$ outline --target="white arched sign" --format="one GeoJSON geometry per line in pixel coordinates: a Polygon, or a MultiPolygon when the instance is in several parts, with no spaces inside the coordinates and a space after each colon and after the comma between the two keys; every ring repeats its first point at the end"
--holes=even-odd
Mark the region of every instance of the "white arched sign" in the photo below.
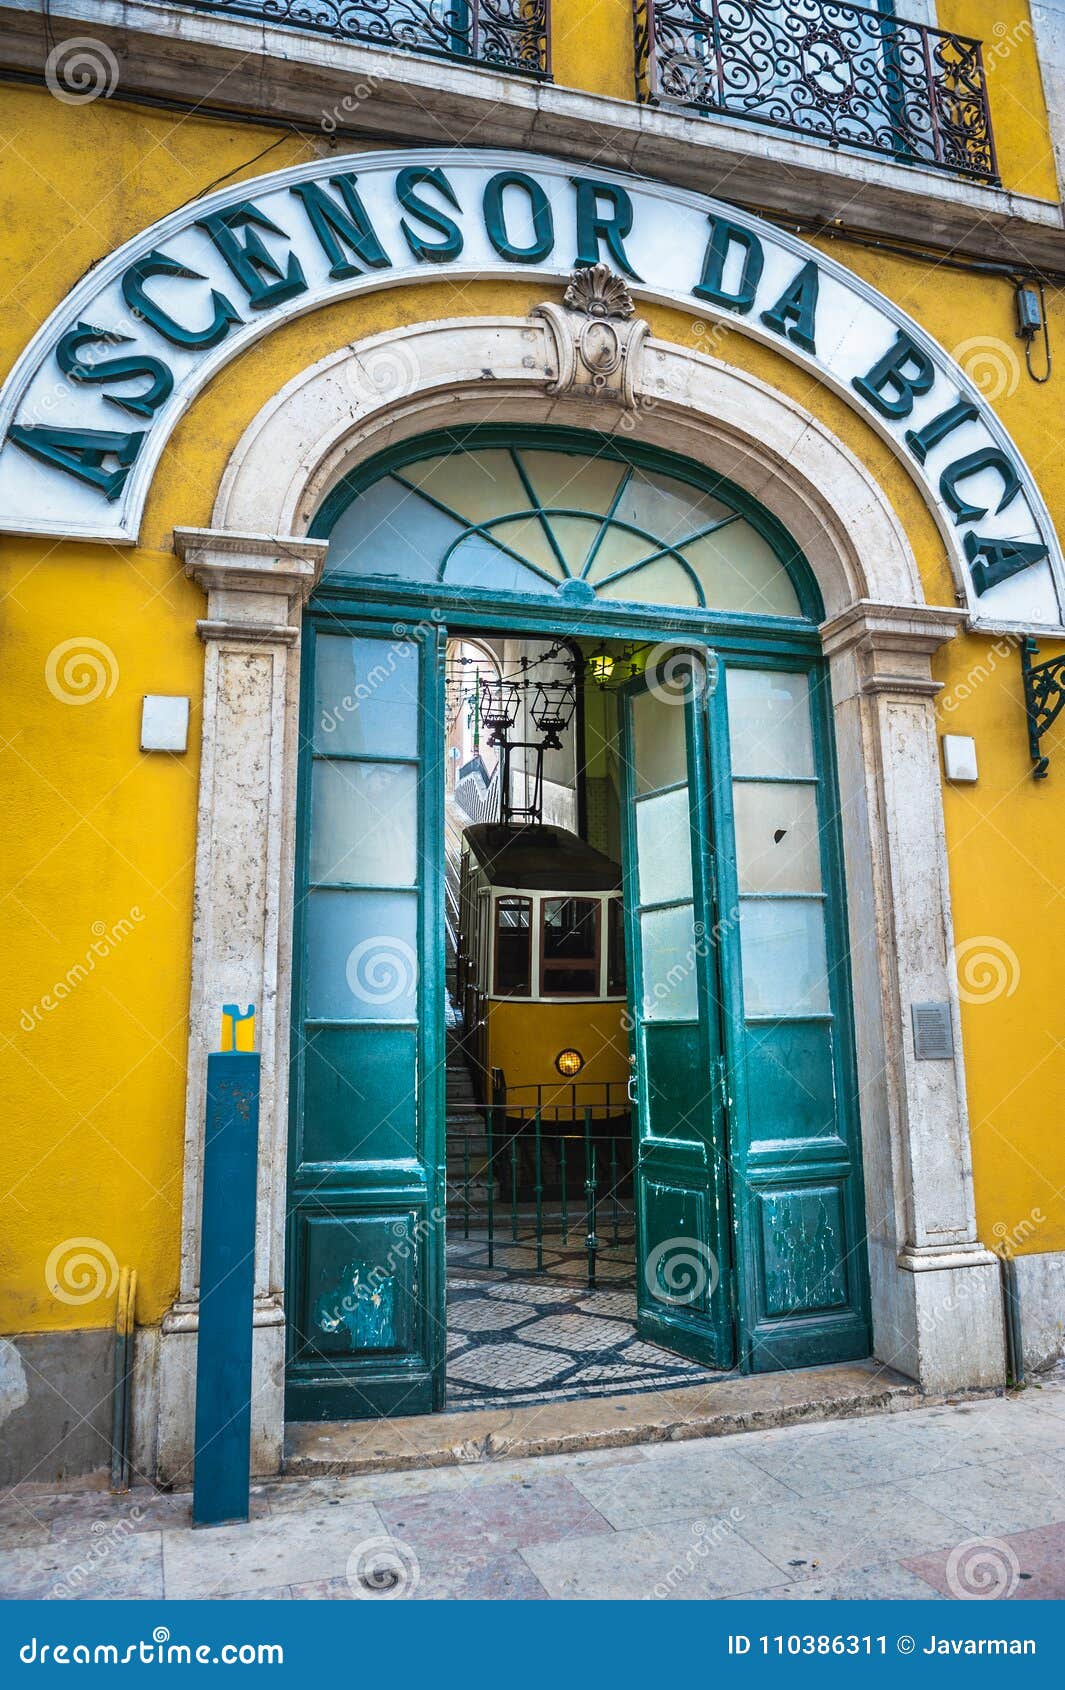
{"type": "Polygon", "coordinates": [[[418,149],[327,158],[231,186],[180,209],[118,249],[84,276],[31,342],[0,392],[0,522],[9,531],[133,543],[156,464],[177,419],[215,371],[252,341],[287,319],[333,299],[438,275],[568,277],[575,266],[603,261],[623,276],[633,294],[729,322],[801,363],[851,403],[887,440],[923,492],[965,582],[972,616],[978,625],[1036,631],[1061,626],[1065,579],[1060,547],[1034,479],[994,412],[954,361],[892,302],[810,246],[771,225],[709,197],[608,171],[589,170],[533,154],[418,149]]]}

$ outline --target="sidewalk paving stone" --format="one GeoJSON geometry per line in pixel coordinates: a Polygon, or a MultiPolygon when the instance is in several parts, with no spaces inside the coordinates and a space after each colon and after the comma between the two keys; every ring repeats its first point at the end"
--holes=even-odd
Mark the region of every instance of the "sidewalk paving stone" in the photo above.
{"type": "Polygon", "coordinates": [[[740,1596],[787,1579],[765,1556],[731,1533],[706,1532],[707,1522],[700,1519],[642,1526],[613,1533],[608,1537],[578,1538],[526,1548],[521,1553],[551,1597],[562,1599],[607,1600],[696,1600],[740,1596]]]}
{"type": "Polygon", "coordinates": [[[766,1600],[955,1599],[966,1579],[1020,1600],[1065,1598],[1065,1388],[1060,1377],[1014,1397],[929,1405],[827,1421],[535,1456],[477,1444],[454,1466],[272,1479],[253,1486],[253,1516],[249,1523],[194,1531],[189,1493],[165,1494],[139,1484],[125,1496],[111,1497],[102,1478],[57,1490],[30,1484],[0,1494],[0,1596],[30,1598],[329,1600],[725,1599],[748,1596],[766,1600]]]}
{"type": "Polygon", "coordinates": [[[352,1554],[364,1543],[387,1536],[377,1511],[365,1503],[317,1508],[305,1513],[295,1512],[242,1525],[183,1531],[170,1529],[163,1536],[165,1594],[172,1598],[204,1598],[252,1589],[259,1585],[275,1586],[343,1574],[352,1554]]]}
{"type": "Polygon", "coordinates": [[[458,1495],[448,1493],[398,1500],[380,1500],[376,1506],[389,1533],[410,1543],[418,1554],[450,1552],[456,1555],[522,1548],[537,1543],[598,1533],[609,1534],[611,1527],[573,1484],[556,1474],[538,1480],[477,1487],[458,1495]]]}
{"type": "Polygon", "coordinates": [[[781,1569],[789,1580],[817,1574],[826,1575],[846,1564],[860,1565],[900,1559],[905,1554],[952,1544],[959,1536],[958,1523],[900,1487],[884,1486],[872,1490],[840,1492],[834,1506],[829,1498],[822,1505],[754,1506],[741,1511],[735,1531],[781,1569]]]}
{"type": "Polygon", "coordinates": [[[126,1534],[108,1544],[91,1535],[61,1543],[19,1548],[0,1553],[0,1596],[8,1599],[95,1600],[157,1599],[164,1595],[161,1534],[157,1531],[126,1534]]]}
{"type": "Polygon", "coordinates": [[[944,1596],[958,1597],[960,1589],[970,1591],[976,1599],[1065,1600],[1065,1520],[1054,1524],[1018,1533],[1005,1533],[999,1539],[980,1540],[955,1548],[953,1567],[951,1554],[938,1553],[906,1560],[903,1564],[944,1596]]]}

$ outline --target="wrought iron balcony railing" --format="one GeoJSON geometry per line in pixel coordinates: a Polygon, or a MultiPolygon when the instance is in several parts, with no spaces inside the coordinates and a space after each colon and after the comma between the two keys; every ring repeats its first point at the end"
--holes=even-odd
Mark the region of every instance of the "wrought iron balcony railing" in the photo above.
{"type": "Polygon", "coordinates": [[[473,61],[495,68],[547,79],[550,74],[549,31],[550,0],[167,0],[201,11],[239,15],[269,24],[286,26],[381,47],[473,61]]]}
{"type": "Polygon", "coordinates": [[[988,180],[998,179],[980,41],[902,20],[888,12],[823,0],[634,0],[638,99],[686,105],[706,114],[721,114],[823,140],[832,146],[856,148],[988,180]]]}

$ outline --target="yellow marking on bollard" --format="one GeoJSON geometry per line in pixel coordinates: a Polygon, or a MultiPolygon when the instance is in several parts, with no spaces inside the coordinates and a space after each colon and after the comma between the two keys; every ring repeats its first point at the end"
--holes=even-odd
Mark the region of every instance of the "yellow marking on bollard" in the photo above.
{"type": "Polygon", "coordinates": [[[249,1005],[246,1011],[241,1011],[238,1005],[228,1004],[222,1007],[220,1050],[226,1052],[233,1050],[251,1052],[255,1050],[255,1005],[249,1005]]]}

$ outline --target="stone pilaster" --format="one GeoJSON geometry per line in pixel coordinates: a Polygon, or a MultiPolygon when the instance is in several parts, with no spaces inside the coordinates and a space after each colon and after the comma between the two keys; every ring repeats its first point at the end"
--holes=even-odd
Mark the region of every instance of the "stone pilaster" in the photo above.
{"type": "Polygon", "coordinates": [[[180,1291],[162,1326],[159,1355],[159,1473],[165,1483],[189,1483],[192,1470],[201,1188],[207,1054],[218,1045],[222,1004],[254,1004],[261,1065],[259,1176],[256,1221],[252,1471],[277,1471],[283,1438],[284,1327],[283,1274],[284,1165],[286,1144],[293,838],[297,744],[299,643],[302,606],[318,578],[326,542],[179,528],[174,539],[187,573],[207,591],[207,615],[197,625],[205,656],[187,1084],[180,1291]]]}
{"type": "Polygon", "coordinates": [[[940,685],[932,677],[929,658],[955,633],[964,613],[938,608],[896,608],[861,601],[821,628],[829,658],[840,755],[861,760],[840,783],[853,793],[864,779],[868,804],[843,816],[851,927],[876,1354],[935,1391],[982,1387],[1003,1382],[1002,1322],[997,1260],[977,1238],[934,699],[940,685]],[[916,1056],[911,1015],[912,1004],[949,1004],[954,1050],[953,1057],[931,1061],[916,1056]]]}

